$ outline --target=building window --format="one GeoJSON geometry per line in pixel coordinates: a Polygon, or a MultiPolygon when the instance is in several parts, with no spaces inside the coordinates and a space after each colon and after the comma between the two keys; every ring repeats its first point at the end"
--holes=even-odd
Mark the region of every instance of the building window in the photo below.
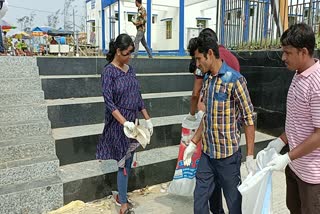
{"type": "Polygon", "coordinates": [[[155,24],[157,20],[157,16],[156,15],[152,15],[152,24],[155,24]]]}
{"type": "Polygon", "coordinates": [[[119,13],[117,11],[115,14],[115,21],[118,21],[119,19],[119,13]]]}
{"type": "Polygon", "coordinates": [[[133,14],[128,14],[128,21],[131,22],[134,16],[135,18],[135,15],[133,14]]]}
{"type": "Polygon", "coordinates": [[[172,39],[172,21],[170,20],[168,21],[166,21],[166,39],[172,39]]]}
{"type": "Polygon", "coordinates": [[[207,20],[197,20],[197,27],[202,28],[206,28],[207,26],[207,20]]]}
{"type": "Polygon", "coordinates": [[[254,7],[250,7],[250,16],[254,16],[254,7]]]}
{"type": "Polygon", "coordinates": [[[91,31],[94,32],[95,32],[95,22],[92,22],[91,27],[91,31]]]}
{"type": "Polygon", "coordinates": [[[96,3],[96,1],[95,0],[91,0],[91,9],[95,9],[96,3]]]}

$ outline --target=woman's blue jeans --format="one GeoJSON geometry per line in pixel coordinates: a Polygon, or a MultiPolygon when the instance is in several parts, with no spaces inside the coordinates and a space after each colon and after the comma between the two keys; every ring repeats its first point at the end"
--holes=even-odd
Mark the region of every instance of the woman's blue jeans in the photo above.
{"type": "Polygon", "coordinates": [[[134,152],[132,152],[131,155],[131,157],[125,161],[125,168],[118,168],[117,179],[117,183],[119,195],[119,200],[121,204],[127,203],[127,198],[128,180],[132,163],[134,154],[134,152]],[[126,176],[125,174],[126,171],[126,176]]]}

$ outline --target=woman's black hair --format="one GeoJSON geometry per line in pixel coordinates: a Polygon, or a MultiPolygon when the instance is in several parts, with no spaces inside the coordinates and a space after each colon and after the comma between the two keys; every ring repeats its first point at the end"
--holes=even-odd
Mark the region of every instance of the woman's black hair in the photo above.
{"type": "Polygon", "coordinates": [[[116,51],[119,48],[121,52],[122,51],[128,49],[131,45],[133,48],[132,53],[134,50],[134,44],[132,38],[127,34],[121,34],[115,39],[117,40],[112,39],[109,44],[109,51],[106,56],[108,63],[111,63],[115,57],[116,51]]]}

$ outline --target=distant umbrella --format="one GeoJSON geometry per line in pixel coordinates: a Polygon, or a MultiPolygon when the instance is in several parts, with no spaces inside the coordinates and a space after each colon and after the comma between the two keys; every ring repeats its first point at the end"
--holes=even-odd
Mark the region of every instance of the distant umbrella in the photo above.
{"type": "Polygon", "coordinates": [[[30,39],[31,37],[29,34],[23,31],[20,32],[15,34],[11,37],[18,39],[30,39]]]}

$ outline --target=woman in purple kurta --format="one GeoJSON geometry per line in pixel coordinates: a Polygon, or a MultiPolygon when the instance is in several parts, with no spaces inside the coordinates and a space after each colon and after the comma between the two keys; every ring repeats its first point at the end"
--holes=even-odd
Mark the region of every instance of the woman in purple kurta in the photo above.
{"type": "Polygon", "coordinates": [[[96,155],[97,159],[112,159],[117,160],[119,169],[117,176],[117,183],[119,194],[118,201],[121,205],[120,214],[134,213],[133,212],[130,205],[127,200],[127,196],[128,177],[130,172],[134,151],[140,144],[134,139],[127,138],[124,132],[124,126],[133,131],[135,127],[134,123],[137,118],[139,112],[141,112],[146,121],[146,125],[151,135],[153,131],[153,126],[150,118],[145,108],[143,100],[141,96],[139,83],[136,77],[134,69],[128,65],[131,53],[134,51],[134,45],[130,36],[126,34],[120,34],[115,41],[111,41],[109,45],[109,52],[107,55],[107,59],[110,63],[106,65],[101,75],[102,85],[102,90],[105,103],[105,124],[104,129],[97,147],[97,151],[96,155]]]}

